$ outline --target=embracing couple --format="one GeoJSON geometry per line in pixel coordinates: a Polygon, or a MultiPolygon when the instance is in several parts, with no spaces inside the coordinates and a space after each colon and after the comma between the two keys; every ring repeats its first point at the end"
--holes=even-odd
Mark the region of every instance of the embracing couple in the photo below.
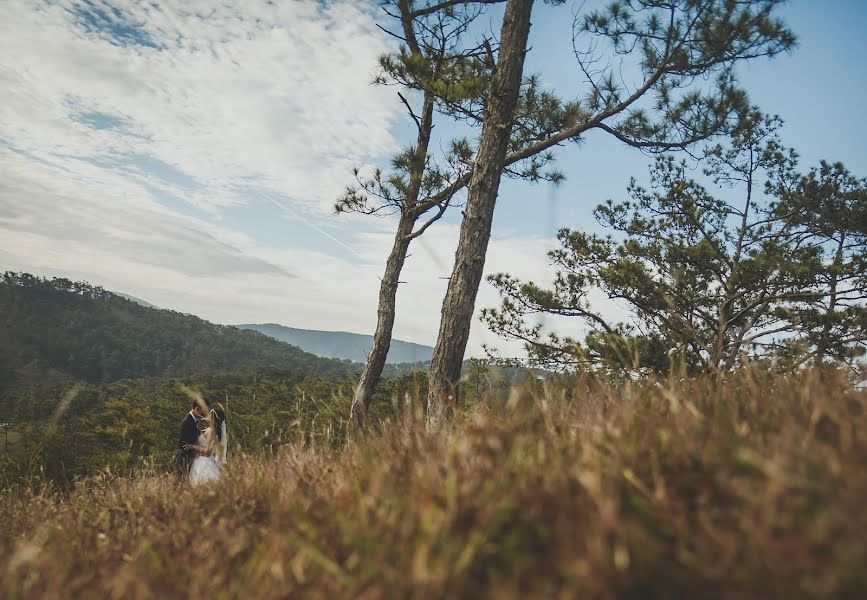
{"type": "Polygon", "coordinates": [[[195,485],[219,479],[221,467],[225,465],[228,443],[225,414],[221,407],[211,409],[209,401],[197,395],[192,404],[191,410],[182,421],[176,461],[178,481],[187,481],[195,485]]]}

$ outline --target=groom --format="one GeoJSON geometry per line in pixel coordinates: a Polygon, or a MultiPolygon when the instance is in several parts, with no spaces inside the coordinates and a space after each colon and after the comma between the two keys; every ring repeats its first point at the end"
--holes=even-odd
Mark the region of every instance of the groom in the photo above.
{"type": "Polygon", "coordinates": [[[205,417],[207,409],[207,399],[204,404],[196,400],[194,400],[190,411],[181,423],[180,436],[178,444],[178,449],[175,456],[176,470],[179,483],[188,480],[191,467],[193,461],[198,454],[197,451],[188,446],[197,446],[199,436],[198,421],[205,417]]]}

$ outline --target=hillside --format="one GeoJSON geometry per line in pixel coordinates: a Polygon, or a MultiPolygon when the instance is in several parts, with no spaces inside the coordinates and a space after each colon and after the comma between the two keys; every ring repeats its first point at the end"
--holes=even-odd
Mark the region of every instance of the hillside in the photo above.
{"type": "MultiPolygon", "coordinates": [[[[132,473],[145,461],[160,465],[161,470],[170,467],[176,448],[179,422],[189,408],[191,400],[185,389],[197,390],[224,407],[230,417],[233,447],[248,453],[270,453],[285,443],[302,442],[339,446],[345,443],[354,379],[350,378],[323,377],[278,369],[258,367],[251,369],[202,373],[178,378],[170,377],[128,379],[107,383],[67,385],[62,391],[47,389],[28,390],[26,401],[15,404],[9,412],[0,412],[0,422],[11,422],[9,447],[5,445],[4,432],[0,429],[0,490],[28,478],[34,472],[58,485],[69,486],[76,477],[93,475],[109,468],[116,473],[132,473]]],[[[378,420],[394,415],[391,397],[416,394],[423,384],[419,374],[383,381],[370,417],[378,420]]]]}
{"type": "Polygon", "coordinates": [[[313,375],[344,377],[352,373],[356,367],[344,361],[321,358],[254,331],[213,324],[191,315],[146,307],[100,288],[63,279],[48,280],[25,274],[5,273],[0,280],[0,409],[6,394],[14,389],[77,381],[96,383],[143,377],[169,376],[257,367],[266,367],[313,375]]]}
{"type": "MultiPolygon", "coordinates": [[[[318,356],[350,360],[354,362],[364,362],[373,342],[373,336],[346,332],[309,330],[295,328],[271,323],[267,324],[245,324],[237,325],[238,328],[258,331],[283,342],[297,346],[318,356]]],[[[433,351],[432,347],[394,339],[391,343],[387,361],[391,364],[430,362],[433,351]]]]}

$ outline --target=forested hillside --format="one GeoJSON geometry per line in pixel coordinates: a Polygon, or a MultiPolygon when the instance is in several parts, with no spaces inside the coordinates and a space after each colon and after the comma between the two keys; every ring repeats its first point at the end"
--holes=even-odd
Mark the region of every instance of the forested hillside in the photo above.
{"type": "MultiPolygon", "coordinates": [[[[95,474],[107,468],[116,473],[130,473],[146,464],[151,464],[160,472],[172,472],[180,422],[192,403],[186,389],[196,390],[226,409],[233,455],[271,453],[284,444],[294,442],[316,446],[337,446],[345,442],[353,383],[351,378],[330,378],[277,369],[258,368],[235,371],[199,374],[180,378],[144,378],[97,384],[76,383],[63,388],[30,390],[12,415],[12,440],[6,452],[0,441],[0,488],[37,477],[66,486],[77,477],[95,474]]],[[[385,418],[395,410],[389,399],[410,394],[417,398],[424,390],[424,376],[417,374],[387,381],[379,392],[380,403],[374,414],[377,419],[385,418]]]]}
{"type": "MultiPolygon", "coordinates": [[[[107,467],[126,474],[146,461],[153,461],[161,471],[170,470],[179,424],[191,401],[185,387],[196,391],[227,408],[235,451],[256,452],[272,449],[288,441],[330,444],[345,440],[350,401],[358,364],[315,356],[255,331],[213,324],[192,315],[146,307],[98,287],[62,279],[49,280],[28,274],[5,273],[0,280],[0,419],[10,436],[0,455],[0,482],[22,481],[34,476],[64,483],[107,467]]],[[[393,400],[411,391],[418,398],[424,375],[408,374],[386,383],[380,391],[381,417],[393,410],[393,400]]],[[[395,377],[410,370],[410,365],[390,366],[389,375],[395,377]]]]}
{"type": "Polygon", "coordinates": [[[5,273],[0,280],[0,408],[9,408],[8,396],[30,390],[81,381],[95,383],[143,377],[175,377],[198,373],[265,367],[306,374],[341,378],[353,373],[353,365],[343,361],[318,357],[259,333],[210,323],[192,315],[144,307],[96,286],[62,279],[49,280],[27,274],[5,273]]]}

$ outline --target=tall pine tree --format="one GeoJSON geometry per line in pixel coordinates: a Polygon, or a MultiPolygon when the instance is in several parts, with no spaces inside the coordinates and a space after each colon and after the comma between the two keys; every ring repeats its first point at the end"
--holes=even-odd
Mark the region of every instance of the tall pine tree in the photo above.
{"type": "MultiPolygon", "coordinates": [[[[544,152],[561,143],[579,139],[584,133],[596,129],[606,132],[628,146],[650,151],[662,151],[689,147],[727,128],[735,116],[745,108],[745,93],[735,86],[733,68],[738,62],[763,56],[773,56],[792,47],[796,38],[773,13],[783,0],[747,0],[735,3],[729,0],[623,0],[611,3],[608,8],[575,17],[574,39],[578,64],[586,82],[586,93],[574,103],[565,127],[552,136],[509,153],[500,164],[499,154],[476,158],[473,164],[473,178],[476,171],[507,168],[511,163],[544,152]],[[641,74],[639,85],[629,86],[618,74],[633,69],[641,74]]],[[[468,195],[458,251],[442,311],[441,324],[430,373],[431,385],[428,406],[434,421],[455,399],[462,358],[465,352],[477,290],[480,285],[495,203],[489,195],[490,187],[479,186],[468,195]]],[[[503,125],[511,121],[509,116],[490,111],[486,118],[503,125]]],[[[513,53],[504,54],[505,44],[501,41],[500,60],[513,53]]]]}

